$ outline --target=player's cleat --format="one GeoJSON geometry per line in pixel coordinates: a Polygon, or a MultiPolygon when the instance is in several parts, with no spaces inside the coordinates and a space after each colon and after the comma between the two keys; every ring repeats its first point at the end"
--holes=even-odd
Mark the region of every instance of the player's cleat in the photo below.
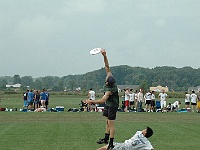
{"type": "Polygon", "coordinates": [[[99,144],[104,144],[102,143],[108,144],[108,140],[105,140],[105,138],[101,139],[98,139],[100,140],[96,142],[99,144]]]}
{"type": "Polygon", "coordinates": [[[109,145],[107,148],[107,150],[111,150],[115,147],[113,145],[109,145]]]}

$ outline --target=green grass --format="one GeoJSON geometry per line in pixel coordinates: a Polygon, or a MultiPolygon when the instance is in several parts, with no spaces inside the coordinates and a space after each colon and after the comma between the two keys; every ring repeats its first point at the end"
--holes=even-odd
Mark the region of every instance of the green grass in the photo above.
{"type": "MultiPolygon", "coordinates": [[[[101,146],[96,144],[96,141],[100,138],[104,136],[105,124],[105,119],[101,113],[79,112],[66,112],[70,108],[79,108],[79,103],[84,97],[61,95],[63,96],[51,96],[50,107],[53,107],[61,105],[65,107],[65,112],[45,112],[41,113],[29,112],[0,112],[0,145],[1,149],[12,150],[31,150],[35,149],[46,150],[58,150],[62,149],[69,150],[94,150],[101,146]]],[[[149,139],[156,150],[185,150],[189,149],[191,150],[198,149],[199,135],[199,129],[200,121],[198,113],[177,113],[173,112],[167,113],[126,113],[120,112],[117,114],[116,127],[116,132],[115,141],[122,142],[132,136],[136,131],[144,128],[148,125],[154,129],[154,135],[149,139]]],[[[22,98],[18,95],[3,95],[1,100],[0,107],[12,108],[16,107],[19,109],[23,104],[22,98]]],[[[171,102],[177,99],[170,99],[171,102]]],[[[181,107],[184,107],[183,103],[181,107]]]]}

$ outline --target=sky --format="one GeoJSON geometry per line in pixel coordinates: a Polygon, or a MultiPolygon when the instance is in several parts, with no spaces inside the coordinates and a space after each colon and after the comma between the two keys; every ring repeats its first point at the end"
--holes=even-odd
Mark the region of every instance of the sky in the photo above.
{"type": "Polygon", "coordinates": [[[0,76],[12,76],[16,75],[37,77],[52,76],[57,76],[61,77],[69,75],[82,74],[100,69],[104,66],[102,54],[90,55],[89,51],[94,48],[105,48],[110,66],[128,65],[134,67],[139,67],[152,68],[160,66],[171,66],[179,68],[187,66],[194,68],[199,68],[200,48],[200,0],[0,0],[0,76]]]}

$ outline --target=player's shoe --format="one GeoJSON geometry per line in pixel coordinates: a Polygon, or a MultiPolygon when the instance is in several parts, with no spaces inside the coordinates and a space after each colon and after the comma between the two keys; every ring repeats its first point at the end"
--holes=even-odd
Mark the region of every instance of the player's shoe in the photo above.
{"type": "Polygon", "coordinates": [[[115,147],[113,145],[109,145],[106,150],[111,150],[115,147]]]}
{"type": "Polygon", "coordinates": [[[105,140],[105,138],[101,139],[98,139],[100,140],[96,142],[99,144],[104,144],[102,143],[108,144],[108,140],[105,140]]]}

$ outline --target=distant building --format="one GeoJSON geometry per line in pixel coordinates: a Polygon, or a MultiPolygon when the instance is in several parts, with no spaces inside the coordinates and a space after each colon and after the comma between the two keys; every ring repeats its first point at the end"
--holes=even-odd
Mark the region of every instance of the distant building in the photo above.
{"type": "Polygon", "coordinates": [[[118,89],[118,92],[124,92],[122,91],[128,87],[131,89],[135,90],[134,91],[139,89],[140,85],[117,85],[118,89]]]}
{"type": "Polygon", "coordinates": [[[81,91],[81,87],[77,87],[76,90],[77,92],[81,91]]]}
{"type": "Polygon", "coordinates": [[[192,93],[190,92],[195,91],[195,93],[196,93],[200,92],[200,86],[196,86],[198,87],[189,87],[188,89],[188,93],[192,93]]]}
{"type": "Polygon", "coordinates": [[[154,87],[150,87],[150,91],[161,92],[163,90],[165,90],[166,93],[167,91],[168,93],[169,89],[166,85],[166,87],[163,87],[159,85],[160,86],[154,87]]]}
{"type": "Polygon", "coordinates": [[[16,88],[20,88],[21,86],[21,84],[16,84],[10,85],[12,84],[8,84],[7,83],[6,88],[12,88],[10,87],[16,88]]]}

